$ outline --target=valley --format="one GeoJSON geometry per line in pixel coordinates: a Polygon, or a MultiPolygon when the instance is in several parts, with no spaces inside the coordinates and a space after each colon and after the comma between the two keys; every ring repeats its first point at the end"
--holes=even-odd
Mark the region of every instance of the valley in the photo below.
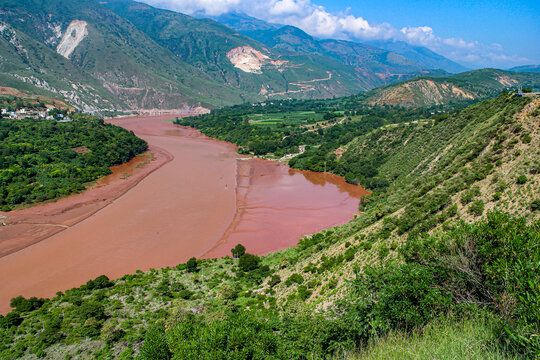
{"type": "Polygon", "coordinates": [[[505,360],[540,359],[540,70],[536,33],[539,4],[471,2],[465,6],[442,2],[340,4],[329,0],[246,1],[74,0],[0,0],[0,349],[0,360],[178,360],[191,359],[226,360],[430,359],[505,360]]]}
{"type": "Polygon", "coordinates": [[[0,310],[7,313],[9,300],[17,295],[50,297],[58,291],[81,285],[88,279],[104,273],[113,278],[135,271],[177,265],[193,257],[219,257],[227,255],[236,244],[241,243],[254,253],[263,254],[293,246],[299,237],[347,222],[357,213],[360,198],[369,192],[334,175],[294,171],[279,163],[237,156],[234,145],[210,139],[190,128],[181,128],[166,121],[167,117],[143,117],[111,119],[109,122],[130,130],[148,142],[154,156],[152,160],[135,159],[132,163],[120,166],[90,190],[55,202],[8,213],[8,226],[0,227],[2,257],[0,257],[0,271],[6,276],[0,285],[0,310]]]}

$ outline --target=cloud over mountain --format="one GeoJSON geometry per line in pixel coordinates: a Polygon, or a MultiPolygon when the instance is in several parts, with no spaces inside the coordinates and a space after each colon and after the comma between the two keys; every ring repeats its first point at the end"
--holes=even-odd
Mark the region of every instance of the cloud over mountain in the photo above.
{"type": "Polygon", "coordinates": [[[338,13],[331,13],[322,6],[313,3],[309,0],[270,0],[263,2],[254,2],[250,0],[140,0],[151,5],[190,14],[199,14],[211,16],[215,16],[234,11],[240,11],[263,20],[276,23],[296,26],[316,37],[342,39],[362,41],[377,40],[387,40],[404,41],[412,45],[425,46],[448,57],[453,60],[479,66],[493,66],[502,67],[531,62],[530,59],[506,54],[500,44],[484,44],[459,38],[442,38],[436,35],[431,27],[426,25],[405,27],[398,29],[387,23],[371,23],[360,16],[355,16],[347,11],[338,13]]]}

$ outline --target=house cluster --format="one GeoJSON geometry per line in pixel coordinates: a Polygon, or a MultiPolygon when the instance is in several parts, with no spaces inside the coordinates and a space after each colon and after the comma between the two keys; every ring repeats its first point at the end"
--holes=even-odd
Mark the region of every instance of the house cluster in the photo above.
{"type": "Polygon", "coordinates": [[[52,109],[48,108],[43,110],[31,110],[24,108],[19,109],[15,111],[11,111],[5,108],[2,108],[1,111],[2,116],[11,119],[26,119],[24,118],[41,119],[53,120],[55,119],[60,122],[67,122],[73,120],[69,117],[65,116],[62,114],[51,115],[50,113],[52,109]]]}

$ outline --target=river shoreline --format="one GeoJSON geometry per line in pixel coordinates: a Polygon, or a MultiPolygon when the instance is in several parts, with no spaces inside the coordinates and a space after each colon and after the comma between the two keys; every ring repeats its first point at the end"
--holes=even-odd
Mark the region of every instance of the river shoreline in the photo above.
{"type": "MultiPolygon", "coordinates": [[[[350,221],[358,210],[358,199],[367,193],[366,189],[346,183],[343,178],[332,175],[293,170],[280,163],[237,155],[235,145],[206,137],[195,129],[179,127],[163,120],[171,116],[153,117],[143,116],[108,120],[131,131],[147,141],[156,159],[138,167],[132,164],[125,167],[134,169],[132,175],[121,168],[114,172],[116,178],[103,179],[100,186],[53,203],[20,210],[43,221],[35,222],[39,231],[55,231],[45,238],[0,258],[0,273],[4,274],[0,286],[0,314],[9,311],[9,299],[18,295],[44,297],[54,296],[56,292],[79,286],[88,280],[104,274],[113,279],[138,270],[178,265],[191,257],[221,257],[230,254],[230,249],[238,243],[244,244],[249,252],[261,255],[295,245],[301,236],[350,221]],[[105,188],[131,180],[130,186],[118,191],[113,199],[107,199],[105,188]],[[101,195],[81,205],[72,199],[78,196],[87,196],[96,190],[101,195]],[[53,229],[47,229],[46,225],[53,216],[69,217],[53,229]]],[[[0,238],[6,239],[6,229],[16,225],[0,227],[0,238]]],[[[140,159],[138,164],[146,163],[147,159],[140,159]]]]}

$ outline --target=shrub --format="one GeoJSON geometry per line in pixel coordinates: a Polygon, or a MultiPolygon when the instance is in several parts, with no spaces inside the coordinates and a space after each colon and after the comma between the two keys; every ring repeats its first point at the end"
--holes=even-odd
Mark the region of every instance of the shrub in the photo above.
{"type": "Polygon", "coordinates": [[[193,257],[189,259],[186,264],[186,268],[188,273],[193,273],[197,271],[198,270],[198,266],[197,261],[195,257],[193,257]]]}
{"type": "Polygon", "coordinates": [[[116,342],[121,339],[124,335],[125,331],[118,327],[115,323],[111,322],[106,322],[101,330],[101,337],[106,343],[110,344],[116,342]]]}
{"type": "Polygon", "coordinates": [[[526,183],[528,179],[527,178],[525,175],[521,175],[517,178],[516,182],[521,185],[526,183]]]}
{"type": "Polygon", "coordinates": [[[528,144],[532,141],[532,137],[531,136],[527,134],[522,137],[522,141],[523,143],[528,144]]]}
{"type": "Polygon", "coordinates": [[[312,291],[308,290],[306,286],[299,286],[298,289],[298,297],[304,301],[308,299],[312,294],[312,291]]]}
{"type": "Polygon", "coordinates": [[[86,286],[88,290],[101,289],[113,286],[113,282],[111,282],[107,276],[103,275],[100,276],[93,280],[89,280],[86,285],[86,286]]]}
{"type": "Polygon", "coordinates": [[[285,285],[289,286],[293,283],[302,284],[304,280],[304,279],[300,274],[294,273],[292,275],[291,274],[287,280],[286,279],[285,285]]]}
{"type": "Polygon", "coordinates": [[[379,248],[378,253],[379,258],[382,260],[389,254],[389,249],[387,247],[383,246],[379,248]]]}
{"type": "Polygon", "coordinates": [[[540,297],[540,289],[537,285],[538,273],[537,265],[540,261],[540,221],[528,226],[526,218],[512,218],[505,213],[488,213],[487,221],[473,224],[462,223],[446,235],[412,239],[408,241],[403,251],[406,264],[419,264],[423,267],[435,271],[437,276],[431,286],[450,292],[455,303],[470,303],[488,307],[506,320],[502,337],[506,337],[517,348],[530,356],[540,354],[540,340],[537,335],[540,330],[540,308],[538,304],[540,297]]]}
{"type": "Polygon", "coordinates": [[[536,199],[532,201],[530,207],[531,211],[536,211],[540,210],[540,199],[536,199]]]}
{"type": "Polygon", "coordinates": [[[181,299],[187,300],[191,299],[194,293],[191,291],[187,289],[184,289],[178,292],[178,297],[183,298],[181,299]]]}
{"type": "Polygon", "coordinates": [[[240,256],[238,265],[241,270],[245,272],[248,272],[256,269],[259,268],[260,264],[260,258],[256,255],[246,253],[241,256],[240,256]]]}
{"type": "Polygon", "coordinates": [[[0,328],[9,328],[13,326],[17,326],[21,323],[23,319],[21,318],[19,313],[15,311],[13,311],[4,316],[0,315],[0,328]]]}
{"type": "Polygon", "coordinates": [[[268,284],[270,287],[274,287],[276,285],[281,282],[281,277],[280,279],[279,275],[274,274],[268,282],[268,284]]]}
{"type": "Polygon", "coordinates": [[[172,358],[172,354],[168,344],[166,335],[162,326],[158,325],[155,325],[149,329],[146,335],[144,343],[141,347],[140,352],[138,359],[143,360],[168,360],[172,358]]]}
{"type": "Polygon", "coordinates": [[[105,318],[105,314],[103,305],[94,301],[86,301],[88,302],[83,302],[77,310],[77,314],[83,321],[91,318],[95,318],[96,320],[100,320],[105,318]]]}
{"type": "Polygon", "coordinates": [[[438,273],[436,269],[431,268],[412,263],[406,264],[364,268],[363,272],[357,271],[350,295],[339,304],[351,325],[360,338],[367,339],[372,335],[381,333],[393,329],[411,329],[425,324],[439,314],[448,309],[452,302],[452,298],[450,293],[437,284],[438,273]]]}
{"type": "Polygon", "coordinates": [[[235,300],[238,296],[238,295],[235,289],[231,286],[227,284],[225,284],[221,286],[220,290],[220,294],[223,299],[228,300],[235,300]]]}
{"type": "Polygon", "coordinates": [[[357,249],[354,247],[350,248],[348,248],[344,255],[346,261],[352,261],[355,257],[355,256],[357,249]]]}
{"type": "Polygon", "coordinates": [[[484,210],[484,203],[480,200],[476,200],[470,205],[468,210],[471,214],[476,216],[480,216],[483,214],[484,210]]]}
{"type": "Polygon", "coordinates": [[[18,296],[10,300],[10,306],[15,309],[19,312],[25,312],[32,311],[38,309],[45,303],[45,299],[33,297],[26,299],[22,296],[18,296]]]}

